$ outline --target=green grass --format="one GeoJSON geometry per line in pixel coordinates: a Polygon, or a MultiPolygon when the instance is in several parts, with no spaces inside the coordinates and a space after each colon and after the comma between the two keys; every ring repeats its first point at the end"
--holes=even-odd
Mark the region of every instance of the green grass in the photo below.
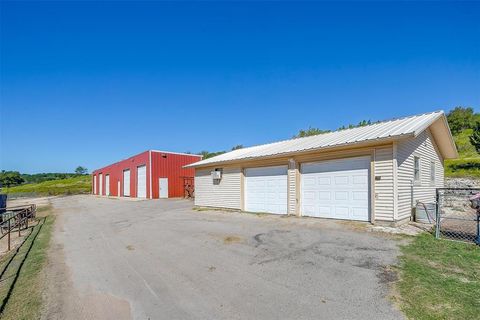
{"type": "Polygon", "coordinates": [[[2,192],[11,195],[34,195],[38,196],[47,195],[63,195],[87,193],[91,192],[91,175],[86,175],[77,177],[57,180],[45,181],[46,182],[28,184],[7,188],[2,189],[2,192]]]}
{"type": "Polygon", "coordinates": [[[402,255],[400,259],[400,278],[397,287],[400,297],[400,307],[409,319],[471,319],[480,319],[480,248],[472,244],[436,239],[430,234],[423,234],[416,237],[412,243],[402,247],[402,255]]]}
{"type": "MultiPolygon", "coordinates": [[[[47,251],[50,243],[54,222],[54,215],[47,215],[45,218],[38,218],[42,221],[37,225],[13,259],[7,271],[2,279],[5,279],[0,286],[0,303],[4,304],[3,312],[0,316],[1,320],[35,319],[39,320],[43,301],[43,295],[45,288],[44,278],[42,273],[47,261],[47,251]]],[[[14,251],[9,254],[0,261],[0,270],[3,270],[5,264],[10,258],[14,251]]]]}

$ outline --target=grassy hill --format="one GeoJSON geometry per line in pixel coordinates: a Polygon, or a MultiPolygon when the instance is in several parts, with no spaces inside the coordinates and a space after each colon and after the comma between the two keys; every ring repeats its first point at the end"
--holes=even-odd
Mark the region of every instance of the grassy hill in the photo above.
{"type": "Polygon", "coordinates": [[[472,129],[466,129],[454,136],[455,141],[459,154],[459,159],[445,161],[445,177],[465,177],[480,178],[480,155],[476,151],[474,147],[470,142],[469,138],[473,131],[472,129]]]}
{"type": "Polygon", "coordinates": [[[1,193],[5,193],[11,195],[26,195],[37,196],[60,195],[64,195],[88,193],[91,193],[91,175],[85,175],[64,179],[53,180],[36,183],[26,184],[8,188],[3,188],[1,193]]]}

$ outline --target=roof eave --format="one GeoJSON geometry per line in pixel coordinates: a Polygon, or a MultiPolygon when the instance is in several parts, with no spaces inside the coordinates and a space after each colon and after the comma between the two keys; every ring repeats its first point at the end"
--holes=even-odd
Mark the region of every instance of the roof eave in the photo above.
{"type": "Polygon", "coordinates": [[[421,129],[417,129],[415,133],[415,137],[416,136],[428,128],[432,128],[430,130],[435,138],[435,134],[439,134],[435,128],[435,125],[440,122],[443,132],[446,136],[435,139],[439,148],[443,158],[446,159],[455,159],[459,157],[458,151],[446,117],[442,110],[442,113],[432,121],[425,127],[421,129]],[[441,142],[445,142],[443,141],[448,140],[448,146],[442,145],[441,146],[441,142]]]}

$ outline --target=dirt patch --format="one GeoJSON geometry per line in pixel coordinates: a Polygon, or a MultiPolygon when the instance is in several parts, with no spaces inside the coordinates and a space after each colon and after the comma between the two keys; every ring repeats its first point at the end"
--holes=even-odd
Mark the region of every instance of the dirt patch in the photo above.
{"type": "Polygon", "coordinates": [[[242,238],[237,236],[228,236],[223,239],[224,244],[230,244],[242,242],[242,238]]]}
{"type": "Polygon", "coordinates": [[[47,197],[29,197],[13,199],[8,199],[8,205],[9,207],[26,205],[35,204],[38,206],[36,207],[50,205],[52,199],[60,198],[60,196],[49,196],[47,197]]]}
{"type": "Polygon", "coordinates": [[[127,244],[126,249],[130,251],[136,250],[135,249],[133,245],[128,245],[127,244]]]}
{"type": "Polygon", "coordinates": [[[398,274],[392,267],[388,266],[384,266],[381,270],[378,276],[380,280],[381,283],[387,284],[395,282],[398,280],[398,274]]]}
{"type": "Polygon", "coordinates": [[[368,223],[355,221],[340,220],[335,222],[351,230],[356,231],[366,231],[369,225],[368,223]]]}

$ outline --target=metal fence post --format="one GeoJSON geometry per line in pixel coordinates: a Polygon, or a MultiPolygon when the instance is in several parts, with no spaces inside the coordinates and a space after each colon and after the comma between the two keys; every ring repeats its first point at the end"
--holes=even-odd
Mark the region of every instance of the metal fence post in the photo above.
{"type": "Polygon", "coordinates": [[[435,234],[435,238],[438,239],[440,238],[440,206],[439,202],[440,198],[440,194],[439,189],[436,189],[436,204],[435,209],[436,207],[436,212],[435,216],[436,216],[435,234]]]}
{"type": "Polygon", "coordinates": [[[10,242],[10,230],[11,232],[10,227],[10,218],[8,221],[8,237],[7,235],[8,239],[8,250],[9,252],[11,247],[10,242]]]}
{"type": "Polygon", "coordinates": [[[475,241],[477,245],[480,245],[480,214],[477,210],[477,222],[476,220],[477,224],[477,233],[475,241]]]}

